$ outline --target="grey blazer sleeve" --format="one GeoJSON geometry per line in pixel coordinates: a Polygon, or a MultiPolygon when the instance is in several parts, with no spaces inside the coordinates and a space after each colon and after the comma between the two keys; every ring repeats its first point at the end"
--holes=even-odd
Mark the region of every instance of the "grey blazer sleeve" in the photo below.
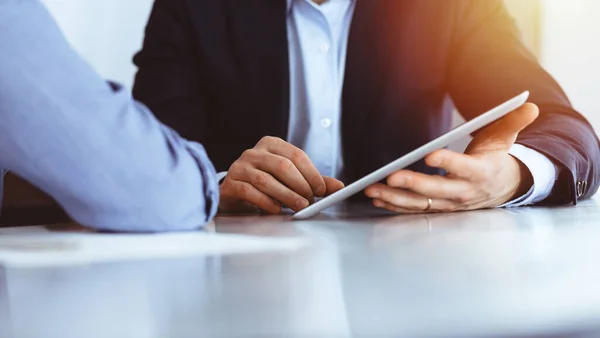
{"type": "Polygon", "coordinates": [[[201,145],[183,139],[174,131],[158,122],[145,106],[133,100],[129,91],[109,84],[96,73],[70,46],[45,7],[37,0],[0,0],[0,168],[6,168],[42,189],[60,203],[73,219],[85,225],[104,230],[145,232],[187,230],[198,228],[209,222],[216,212],[219,198],[215,170],[201,145]]]}

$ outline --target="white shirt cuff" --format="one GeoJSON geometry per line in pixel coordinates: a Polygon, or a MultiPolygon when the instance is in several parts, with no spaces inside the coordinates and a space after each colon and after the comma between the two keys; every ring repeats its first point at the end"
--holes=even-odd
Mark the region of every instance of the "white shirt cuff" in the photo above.
{"type": "Polygon", "coordinates": [[[526,194],[499,207],[516,207],[530,205],[544,200],[549,196],[554,186],[558,169],[547,157],[536,151],[520,144],[514,144],[508,153],[523,163],[529,170],[533,178],[533,185],[526,194]]]}

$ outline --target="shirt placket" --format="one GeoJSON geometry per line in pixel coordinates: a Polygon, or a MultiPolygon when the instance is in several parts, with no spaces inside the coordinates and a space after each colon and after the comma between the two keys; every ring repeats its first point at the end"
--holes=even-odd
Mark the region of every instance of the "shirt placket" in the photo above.
{"type": "Polygon", "coordinates": [[[311,108],[309,112],[311,121],[306,150],[320,172],[325,175],[334,176],[335,172],[334,132],[336,127],[337,106],[339,100],[336,89],[337,81],[337,55],[335,51],[336,45],[329,22],[323,13],[317,8],[306,2],[303,7],[305,17],[311,18],[313,28],[304,35],[303,44],[303,49],[308,52],[305,66],[310,65],[311,69],[305,69],[308,97],[311,108]]]}

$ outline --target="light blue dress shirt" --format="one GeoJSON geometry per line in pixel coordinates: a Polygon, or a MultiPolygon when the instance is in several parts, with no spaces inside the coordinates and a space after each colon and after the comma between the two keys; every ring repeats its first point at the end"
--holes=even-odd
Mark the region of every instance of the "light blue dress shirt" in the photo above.
{"type": "Polygon", "coordinates": [[[55,199],[76,222],[102,230],[151,232],[195,229],[206,224],[216,214],[219,196],[215,170],[201,145],[182,139],[178,134],[160,123],[146,107],[133,100],[129,91],[106,82],[70,47],[49,13],[39,0],[0,0],[0,168],[7,168],[43,190],[55,199]]]}
{"type": "MultiPolygon", "coordinates": [[[[321,174],[342,179],[343,164],[341,138],[341,100],[345,69],[347,48],[350,26],[356,6],[356,0],[330,0],[319,6],[311,0],[287,0],[288,4],[287,20],[290,63],[291,97],[288,141],[304,150],[311,159],[321,174]]],[[[525,164],[532,174],[535,183],[527,194],[511,202],[505,206],[521,206],[538,202],[548,197],[554,185],[556,170],[555,165],[543,155],[527,147],[517,144],[510,149],[511,154],[525,164]]]]}

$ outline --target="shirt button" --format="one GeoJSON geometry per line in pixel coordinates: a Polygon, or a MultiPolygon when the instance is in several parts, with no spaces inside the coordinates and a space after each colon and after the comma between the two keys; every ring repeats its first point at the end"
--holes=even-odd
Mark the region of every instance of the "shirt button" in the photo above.
{"type": "Polygon", "coordinates": [[[319,48],[322,53],[326,53],[329,52],[330,48],[330,45],[327,43],[323,43],[319,48]]]}
{"type": "Polygon", "coordinates": [[[332,124],[332,120],[329,118],[324,118],[319,122],[321,122],[321,126],[324,128],[329,128],[332,124]]]}

